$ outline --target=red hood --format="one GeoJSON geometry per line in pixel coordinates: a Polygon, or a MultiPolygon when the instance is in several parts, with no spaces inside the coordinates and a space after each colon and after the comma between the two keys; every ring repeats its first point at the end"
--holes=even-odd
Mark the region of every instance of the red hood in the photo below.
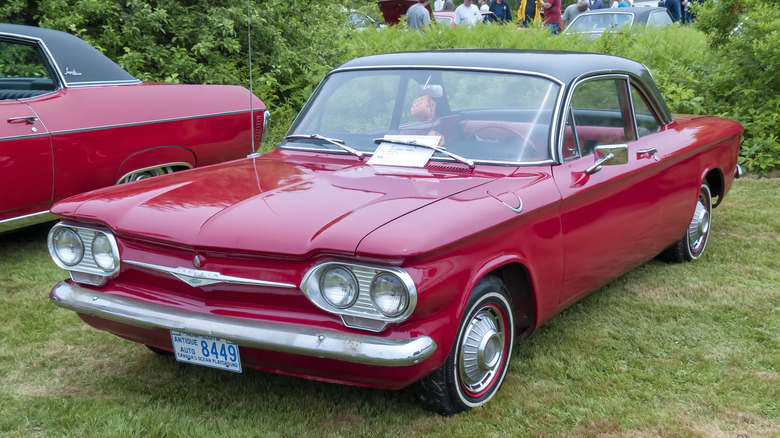
{"type": "Polygon", "coordinates": [[[337,160],[328,158],[315,160],[310,156],[298,159],[276,152],[264,157],[234,161],[74,196],[55,205],[51,212],[67,217],[103,222],[120,234],[126,233],[203,249],[229,249],[237,251],[304,256],[323,250],[353,254],[362,238],[377,228],[397,218],[431,203],[493,180],[497,175],[478,176],[455,165],[456,170],[449,173],[434,174],[422,169],[375,168],[350,157],[337,160]]]}

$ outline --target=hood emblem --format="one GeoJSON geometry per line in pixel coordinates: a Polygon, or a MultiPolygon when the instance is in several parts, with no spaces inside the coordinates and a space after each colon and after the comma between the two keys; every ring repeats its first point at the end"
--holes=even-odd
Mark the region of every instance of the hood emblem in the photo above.
{"type": "Polygon", "coordinates": [[[214,284],[224,282],[223,276],[218,272],[196,270],[180,267],[170,271],[170,273],[182,281],[194,287],[200,287],[214,284]]]}
{"type": "Polygon", "coordinates": [[[201,268],[203,264],[204,261],[202,256],[198,255],[195,255],[192,262],[194,267],[197,268],[201,268]]]}
{"type": "Polygon", "coordinates": [[[193,269],[182,267],[173,268],[129,260],[125,260],[124,263],[141,267],[155,271],[170,274],[182,281],[193,287],[202,287],[221,283],[251,285],[284,288],[296,288],[297,286],[292,284],[260,280],[223,275],[219,272],[193,269]]]}

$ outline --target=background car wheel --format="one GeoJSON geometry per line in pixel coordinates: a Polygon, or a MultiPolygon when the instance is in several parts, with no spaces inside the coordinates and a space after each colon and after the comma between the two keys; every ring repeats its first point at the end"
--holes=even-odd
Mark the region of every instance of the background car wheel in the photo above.
{"type": "Polygon", "coordinates": [[[494,277],[486,277],[477,284],[472,292],[461,320],[455,342],[447,359],[441,367],[415,384],[415,391],[422,405],[427,409],[443,415],[452,415],[486,403],[495,395],[503,382],[511,356],[514,335],[512,314],[507,292],[502,281],[494,277]]]}
{"type": "Polygon", "coordinates": [[[667,249],[662,254],[662,258],[666,261],[675,263],[679,263],[696,260],[704,253],[711,229],[711,221],[712,203],[711,192],[708,184],[705,180],[701,186],[692,220],[685,235],[676,243],[667,249]]]}
{"type": "Polygon", "coordinates": [[[136,181],[166,174],[173,173],[177,171],[186,169],[186,167],[176,166],[160,166],[156,167],[139,170],[126,175],[117,182],[117,184],[121,184],[129,182],[136,181]]]}

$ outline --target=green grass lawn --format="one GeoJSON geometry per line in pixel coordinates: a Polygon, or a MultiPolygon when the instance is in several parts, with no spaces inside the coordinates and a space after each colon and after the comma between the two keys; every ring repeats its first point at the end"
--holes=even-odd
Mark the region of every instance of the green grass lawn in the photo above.
{"type": "Polygon", "coordinates": [[[705,258],[694,263],[673,265],[654,260],[607,285],[546,323],[527,340],[518,341],[504,387],[487,406],[446,419],[420,409],[411,390],[391,391],[333,385],[247,369],[239,374],[177,363],[172,358],[157,356],[142,346],[87,327],[75,314],[52,305],[47,296],[52,286],[67,275],[51,261],[45,246],[46,227],[0,236],[0,436],[96,436],[100,437],[217,436],[368,436],[408,436],[743,437],[780,437],[780,180],[739,180],[722,205],[714,211],[714,227],[705,258]]]}

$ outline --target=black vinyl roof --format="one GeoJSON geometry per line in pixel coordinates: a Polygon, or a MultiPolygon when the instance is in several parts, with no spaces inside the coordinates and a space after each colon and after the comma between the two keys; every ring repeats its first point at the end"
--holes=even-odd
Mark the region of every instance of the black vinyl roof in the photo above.
{"type": "Polygon", "coordinates": [[[610,55],[580,52],[550,51],[495,50],[483,49],[457,49],[426,51],[401,52],[368,56],[348,61],[336,69],[363,67],[417,67],[421,68],[440,67],[488,69],[538,73],[555,78],[564,84],[569,84],[577,78],[596,72],[618,72],[631,73],[642,78],[648,72],[644,64],[624,58],[610,55]]]}
{"type": "MultiPolygon", "coordinates": [[[[562,51],[541,51],[498,49],[457,49],[455,50],[442,50],[401,52],[368,56],[351,60],[336,68],[334,72],[341,70],[354,69],[389,68],[462,68],[536,73],[553,78],[562,83],[566,89],[579,79],[590,76],[608,74],[626,74],[640,81],[644,89],[658,102],[661,109],[667,117],[672,117],[648,69],[642,63],[618,56],[597,53],[562,51]]],[[[639,9],[657,9],[655,8],[635,8],[639,9]]]]}
{"type": "Polygon", "coordinates": [[[37,27],[0,23],[0,39],[36,42],[42,47],[52,66],[66,86],[82,86],[89,85],[139,83],[140,81],[131,75],[96,49],[81,39],[68,33],[37,27]]]}
{"type": "Polygon", "coordinates": [[[631,7],[627,8],[606,8],[584,11],[580,15],[622,14],[634,14],[634,24],[643,24],[647,22],[648,17],[652,12],[659,11],[668,12],[668,9],[664,7],[631,7]]]}

